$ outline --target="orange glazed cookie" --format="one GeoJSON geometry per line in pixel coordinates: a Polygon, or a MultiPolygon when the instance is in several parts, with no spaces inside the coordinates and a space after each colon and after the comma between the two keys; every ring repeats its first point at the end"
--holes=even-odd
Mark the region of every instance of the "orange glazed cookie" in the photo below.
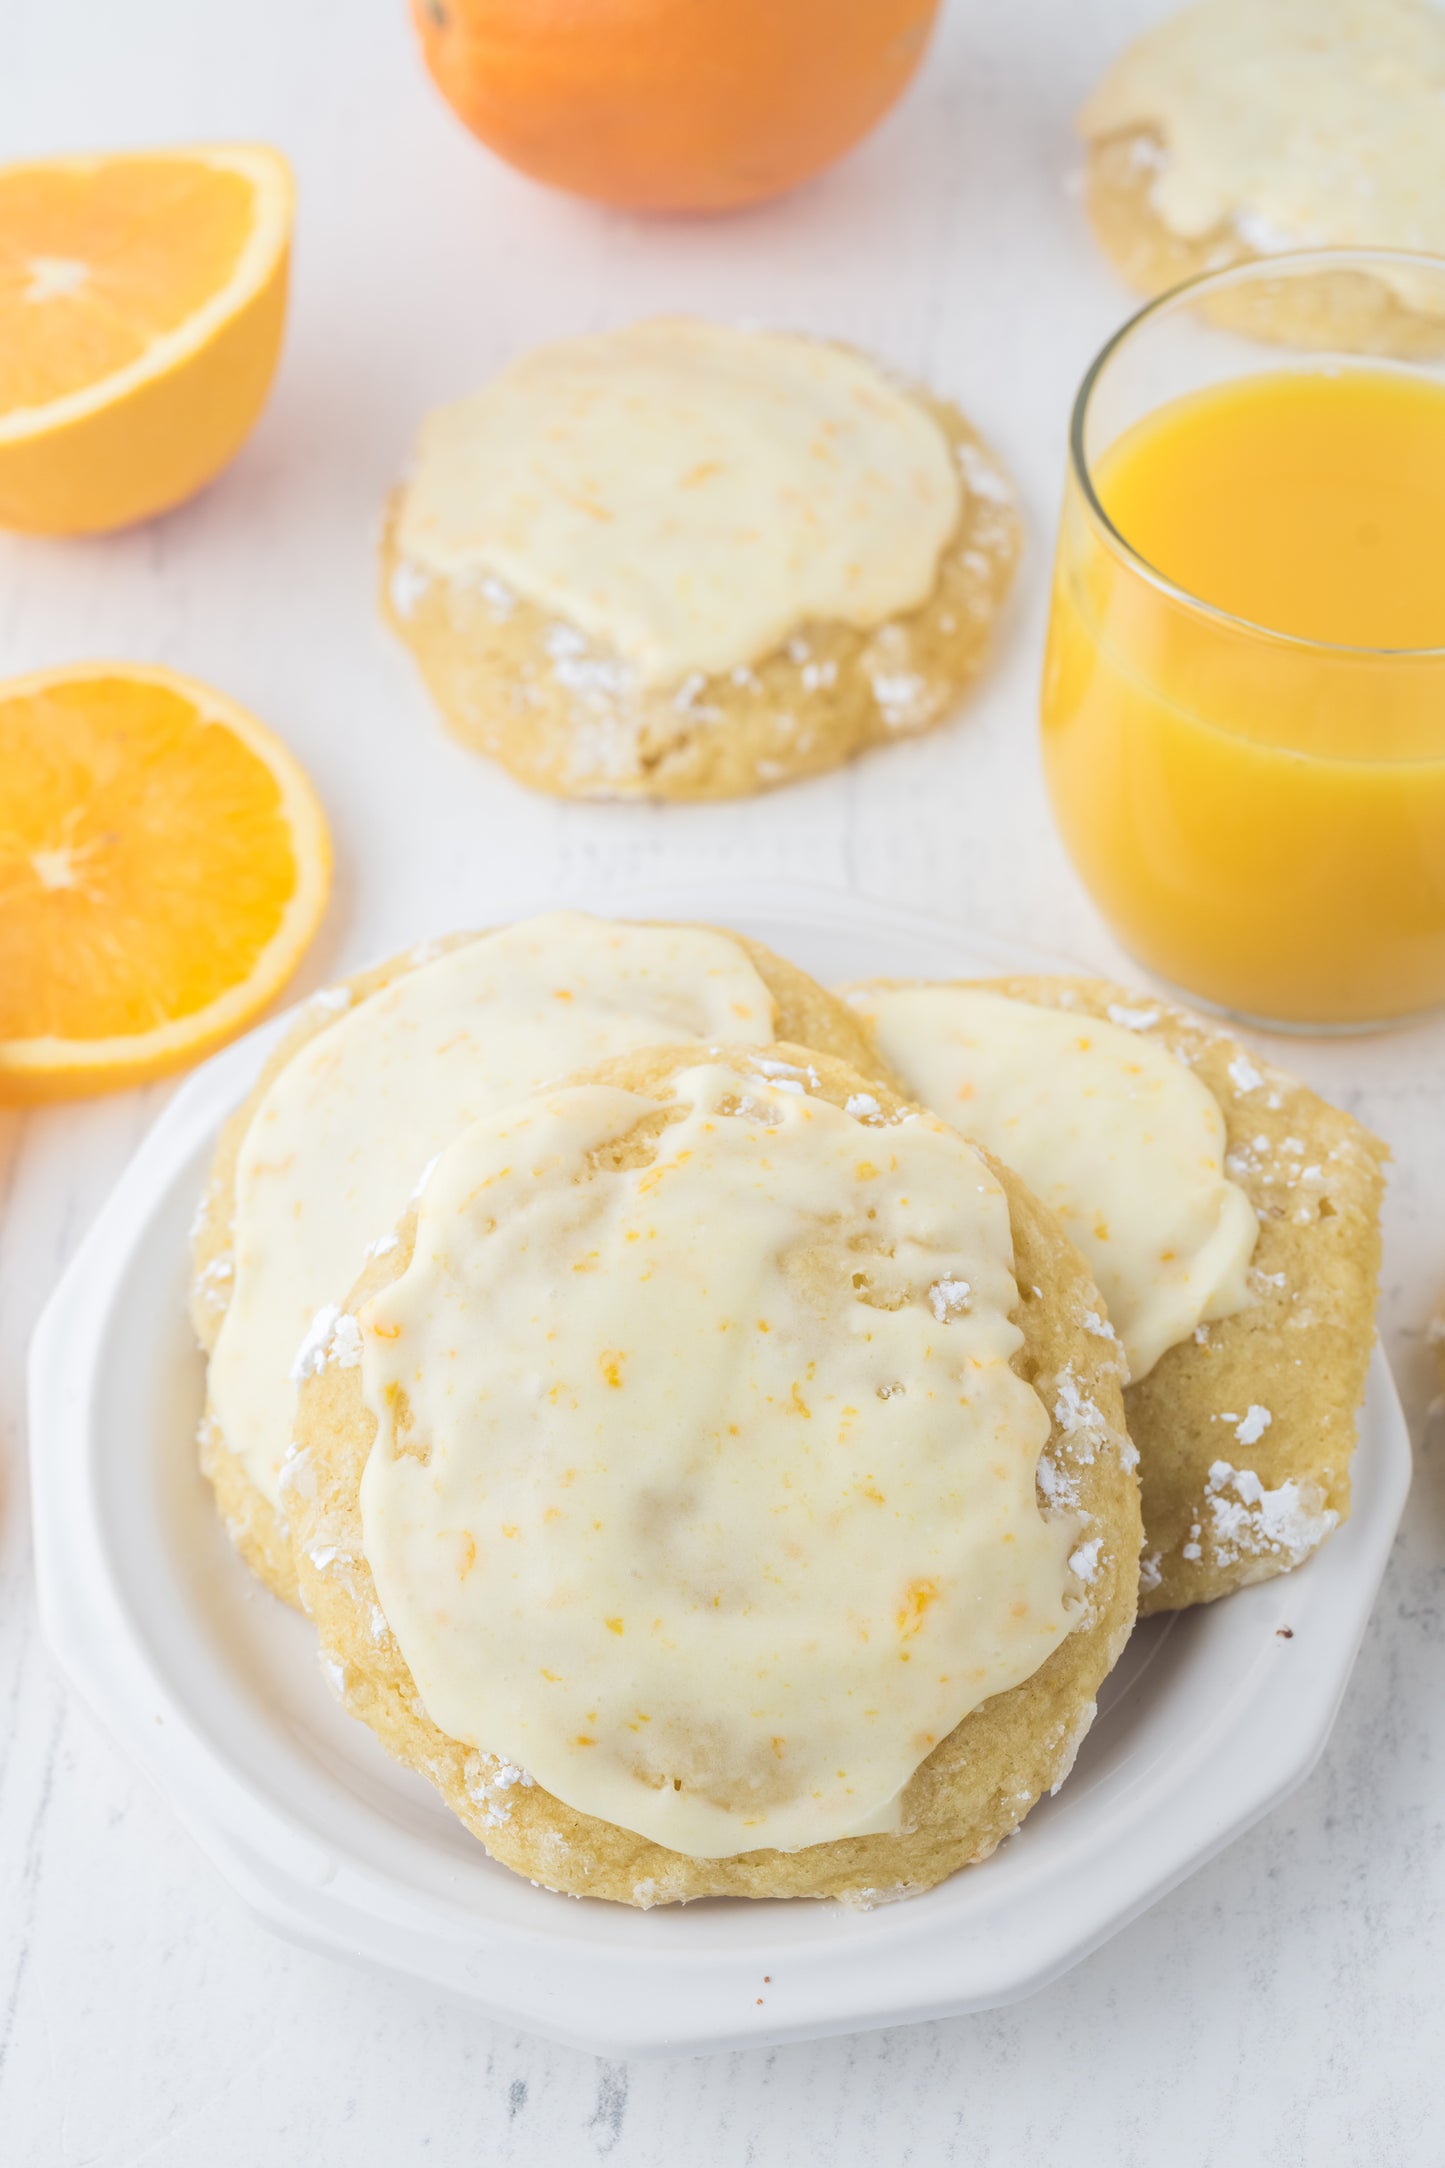
{"type": "Polygon", "coordinates": [[[549,1887],[644,1906],[709,1894],[842,1896],[863,1903],[924,1888],[990,1852],[1067,1769],[1134,1618],[1139,1524],[1134,1456],[1122,1429],[1116,1351],[1087,1328],[1100,1298],[1058,1223],[1016,1181],[948,1128],[836,1060],[789,1046],[668,1048],[635,1054],[472,1125],[441,1157],[418,1202],[348,1296],[332,1357],[304,1384],[286,1490],[303,1594],[345,1705],[432,1783],[496,1858],[549,1887]]]}
{"type": "MultiPolygon", "coordinates": [[[[1198,274],[1296,249],[1381,247],[1445,254],[1445,132],[1439,121],[1445,89],[1445,16],[1426,0],[1205,0],[1148,30],[1115,60],[1079,116],[1087,151],[1087,207],[1097,238],[1126,281],[1145,293],[1160,292],[1198,274]]],[[[1210,309],[1250,333],[1299,345],[1404,354],[1437,352],[1445,342],[1445,325],[1430,287],[1403,268],[1386,278],[1354,269],[1219,292],[1210,309]]]]}
{"type": "Polygon", "coordinates": [[[1008,481],[967,420],[947,402],[901,384],[860,353],[816,340],[677,319],[562,342],[523,356],[471,398],[432,414],[421,428],[411,476],[394,501],[383,546],[383,612],[413,653],[451,731],[535,787],[570,797],[733,797],[833,767],[863,749],[938,723],[980,667],[1019,552],[1020,530],[1008,481]]]}
{"type": "Polygon", "coordinates": [[[1383,1147],[1361,1124],[1186,1011],[1091,979],[1018,978],[948,984],[874,982],[848,995],[888,1063],[914,1094],[1013,1165],[1058,1213],[1098,1277],[1133,1376],[1123,1400],[1141,1466],[1145,1532],[1140,1609],[1146,1613],[1204,1602],[1301,1564],[1349,1513],[1349,1467],[1374,1333],[1383,1147]]]}
{"type": "Polygon", "coordinates": [[[209,1362],[200,1459],[242,1557],[278,1594],[295,1601],[294,1574],[278,1481],[291,1440],[296,1388],[372,1244],[386,1238],[428,1160],[476,1115],[574,1067],[633,1047],[709,1036],[765,1044],[781,1033],[856,1061],[871,1058],[866,1036],[845,1009],[793,966],[743,938],[705,928],[630,924],[561,911],[492,933],[457,936],[403,956],[313,997],[222,1135],[195,1232],[192,1317],[209,1362]]]}

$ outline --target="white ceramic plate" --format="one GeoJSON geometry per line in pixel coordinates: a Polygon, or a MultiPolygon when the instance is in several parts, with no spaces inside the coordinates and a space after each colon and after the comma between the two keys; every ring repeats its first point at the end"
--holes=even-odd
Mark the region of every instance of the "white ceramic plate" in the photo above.
{"type": "MultiPolygon", "coordinates": [[[[1324,1746],[1378,1586],[1409,1482],[1409,1445],[1384,1359],[1370,1373],[1350,1522],[1302,1572],[1139,1631],[1109,1683],[1072,1779],[991,1859],[921,1898],[865,1914],[830,1903],[709,1902],[647,1913],[545,1893],[491,1862],[422,1781],[392,1765],[370,1734],[335,1707],[318,1672],[311,1628],[259,1588],[231,1554],[194,1463],[203,1380],[185,1314],[187,1234],[219,1124],[248,1088],[283,1022],[273,1022],[212,1060],[181,1088],[132,1162],[47,1308],[32,1349],[31,1434],[40,1597],[46,1633],[68,1675],[236,1889],[273,1926],[317,1948],[390,1966],[473,1997],[494,2015],[566,2042],[613,2054],[726,2049],[982,2009],[1025,1995],[1063,1973],[1301,1783],[1324,1746]]],[[[719,920],[768,942],[822,978],[1061,968],[1059,960],[839,895],[700,889],[609,898],[619,914],[719,920]]]]}

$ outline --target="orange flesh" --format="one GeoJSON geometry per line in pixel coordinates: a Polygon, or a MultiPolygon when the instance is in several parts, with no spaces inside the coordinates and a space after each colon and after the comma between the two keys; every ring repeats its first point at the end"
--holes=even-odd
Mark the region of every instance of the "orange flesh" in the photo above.
{"type": "Polygon", "coordinates": [[[1378,367],[1349,367],[1243,377],[1175,401],[1125,433],[1098,464],[1095,484],[1108,517],[1139,557],[1176,586],[1246,624],[1215,619],[1169,596],[1108,549],[1072,483],[1061,534],[1043,697],[1044,756],[1056,815],[1079,872],[1126,946],[1161,976],[1223,1006],[1279,1021],[1352,1022],[1403,1014],[1445,1000],[1445,653],[1372,654],[1371,649],[1445,650],[1445,386],[1378,367]]]}
{"type": "Polygon", "coordinates": [[[231,277],[253,228],[255,195],[246,176],[189,161],[159,157],[99,162],[94,171],[25,168],[0,173],[0,414],[42,404],[82,389],[139,358],[156,339],[183,323],[231,277]]]}
{"type": "Polygon", "coordinates": [[[76,1041],[135,1034],[198,1011],[246,977],[279,928],[297,876],[277,783],[263,762],[221,723],[207,721],[186,699],[155,683],[90,678],[0,702],[0,1039],[54,1036],[76,1041]]]}

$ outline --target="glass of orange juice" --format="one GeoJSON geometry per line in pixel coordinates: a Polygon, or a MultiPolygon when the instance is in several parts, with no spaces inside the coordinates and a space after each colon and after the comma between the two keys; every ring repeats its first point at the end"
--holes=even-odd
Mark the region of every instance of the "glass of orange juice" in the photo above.
{"type": "Polygon", "coordinates": [[[1367,1028],[1445,1004],[1445,261],[1390,251],[1328,252],[1267,259],[1191,282],[1143,308],[1103,350],[1084,379],[1073,414],[1042,694],[1044,762],[1054,811],[1075,868],[1121,942],[1145,968],[1212,1007],[1284,1028],[1367,1028]]]}

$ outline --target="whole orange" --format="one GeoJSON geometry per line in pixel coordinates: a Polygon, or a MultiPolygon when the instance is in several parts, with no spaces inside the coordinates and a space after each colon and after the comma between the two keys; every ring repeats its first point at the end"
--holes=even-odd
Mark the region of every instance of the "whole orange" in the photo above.
{"type": "Polygon", "coordinates": [[[660,211],[719,211],[771,197],[814,175],[849,149],[895,103],[922,59],[939,0],[410,0],[430,72],[456,114],[496,153],[535,179],[614,205],[660,211]]]}

